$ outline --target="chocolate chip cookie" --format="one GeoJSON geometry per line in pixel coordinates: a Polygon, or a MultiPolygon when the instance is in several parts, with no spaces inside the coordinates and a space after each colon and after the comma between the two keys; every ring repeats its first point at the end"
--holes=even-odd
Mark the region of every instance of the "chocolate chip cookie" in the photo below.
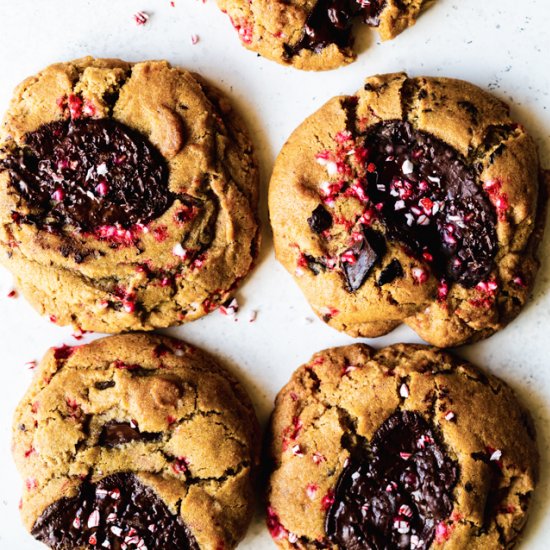
{"type": "Polygon", "coordinates": [[[272,420],[270,444],[273,464],[268,493],[268,526],[273,539],[281,548],[320,549],[388,548],[421,550],[430,548],[495,550],[512,547],[523,527],[538,474],[538,456],[532,420],[505,383],[436,348],[417,345],[396,345],[377,351],[363,344],[322,351],[298,369],[277,397],[272,420]]]}
{"type": "Polygon", "coordinates": [[[430,2],[423,0],[246,0],[217,0],[220,8],[227,13],[243,45],[267,58],[304,70],[327,70],[352,62],[356,56],[353,49],[352,26],[356,21],[377,29],[382,40],[392,39],[408,27],[414,24],[423,6],[430,2]]]}
{"type": "Polygon", "coordinates": [[[214,550],[234,548],[245,532],[252,512],[252,475],[259,459],[259,428],[250,400],[240,385],[208,356],[183,342],[155,335],[133,334],[105,338],[84,346],[52,348],[46,355],[37,370],[33,383],[15,412],[13,450],[18,469],[25,481],[21,510],[24,523],[35,538],[54,549],[113,548],[214,550]]]}
{"type": "Polygon", "coordinates": [[[161,62],[127,63],[123,61],[87,58],[53,65],[23,82],[17,89],[0,131],[0,261],[14,273],[17,286],[36,308],[58,323],[106,333],[171,326],[201,317],[227,299],[250,270],[257,253],[259,237],[256,215],[258,176],[251,144],[243,125],[225,98],[197,75],[161,62]]]}
{"type": "Polygon", "coordinates": [[[412,327],[426,342],[444,347],[481,339],[497,332],[519,313],[530,293],[538,267],[536,250],[542,236],[546,203],[537,152],[534,140],[510,118],[508,106],[470,83],[444,78],[408,78],[404,73],[370,77],[356,95],[333,98],[295,130],[277,158],[270,186],[270,208],[277,258],[294,277],[318,315],[331,326],[355,336],[373,337],[385,334],[403,322],[412,327]]]}

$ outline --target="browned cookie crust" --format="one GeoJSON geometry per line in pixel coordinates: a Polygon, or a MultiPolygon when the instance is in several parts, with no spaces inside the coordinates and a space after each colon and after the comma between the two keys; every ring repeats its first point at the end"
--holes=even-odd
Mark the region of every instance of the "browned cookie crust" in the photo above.
{"type": "Polygon", "coordinates": [[[312,70],[327,70],[352,62],[356,56],[353,50],[352,24],[359,21],[377,29],[382,40],[392,39],[408,27],[414,24],[423,6],[430,2],[424,0],[223,0],[218,0],[219,7],[227,13],[244,46],[282,64],[289,64],[299,69],[312,70]]]}
{"type": "Polygon", "coordinates": [[[530,293],[539,264],[535,253],[542,236],[546,205],[545,184],[539,186],[540,169],[535,143],[522,127],[511,120],[507,105],[469,83],[443,78],[408,78],[404,73],[371,77],[356,95],[333,98],[295,130],[277,158],[270,185],[269,200],[277,259],[292,273],[317,314],[331,326],[355,336],[375,337],[387,333],[404,321],[428,342],[442,347],[457,345],[489,336],[506,325],[519,313],[530,293]]]}
{"type": "Polygon", "coordinates": [[[282,548],[319,549],[399,548],[420,550],[430,548],[492,550],[512,547],[525,523],[530,499],[537,480],[538,456],[530,415],[519,405],[512,390],[505,383],[448,354],[427,346],[398,344],[377,351],[363,344],[331,349],[315,354],[309,362],[299,368],[276,398],[269,444],[273,463],[268,492],[268,527],[276,543],[282,548]]]}
{"type": "Polygon", "coordinates": [[[163,62],[126,63],[120,60],[85,59],[53,65],[18,86],[0,132],[0,261],[14,273],[17,285],[38,311],[51,316],[58,324],[72,324],[86,330],[106,332],[164,327],[196,319],[222,304],[251,269],[260,242],[257,222],[258,174],[250,141],[242,123],[223,96],[198,76],[163,62]]]}
{"type": "Polygon", "coordinates": [[[259,428],[250,400],[240,385],[204,353],[180,341],[155,335],[133,334],[101,339],[85,346],[52,348],[40,364],[30,388],[18,407],[14,417],[13,452],[17,466],[25,482],[21,511],[24,524],[38,540],[57,550],[93,548],[206,549],[216,550],[233,548],[244,535],[252,512],[252,476],[259,456],[259,428]]]}

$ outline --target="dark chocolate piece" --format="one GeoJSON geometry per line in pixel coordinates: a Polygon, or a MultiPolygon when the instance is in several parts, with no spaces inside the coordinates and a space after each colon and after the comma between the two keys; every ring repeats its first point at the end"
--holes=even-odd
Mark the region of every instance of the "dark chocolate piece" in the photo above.
{"type": "Polygon", "coordinates": [[[114,380],[109,380],[111,381],[101,381],[94,383],[94,387],[99,390],[105,390],[109,388],[114,387],[116,384],[114,380]]]}
{"type": "Polygon", "coordinates": [[[160,438],[160,434],[148,432],[140,432],[136,425],[134,428],[130,423],[111,421],[103,426],[103,428],[99,437],[99,445],[107,447],[114,447],[134,440],[153,441],[160,438]]]}
{"type": "Polygon", "coordinates": [[[388,418],[378,429],[372,439],[369,451],[362,449],[352,450],[352,457],[338,480],[333,502],[326,516],[326,533],[331,542],[347,550],[371,549],[386,550],[414,548],[420,550],[429,548],[434,538],[437,524],[447,519],[452,511],[453,490],[458,478],[458,464],[449,457],[434,431],[419,413],[408,411],[400,411],[388,418]]]}
{"type": "Polygon", "coordinates": [[[397,259],[393,259],[381,272],[377,281],[377,286],[382,286],[390,283],[396,279],[402,277],[404,274],[401,264],[397,259]]]}
{"type": "Polygon", "coordinates": [[[313,211],[311,217],[307,219],[309,225],[312,231],[319,234],[328,229],[332,226],[332,216],[322,205],[318,205],[313,211]]]}
{"type": "Polygon", "coordinates": [[[300,50],[305,49],[318,53],[323,49],[332,44],[336,44],[340,49],[350,47],[352,42],[351,33],[352,24],[356,18],[360,18],[368,25],[375,27],[379,26],[379,17],[386,4],[386,0],[371,0],[367,2],[360,0],[318,0],[307,19],[302,36],[296,45],[288,45],[286,49],[288,56],[299,54],[300,50]]]}
{"type": "Polygon", "coordinates": [[[82,483],[75,497],[60,499],[49,506],[35,523],[32,530],[33,536],[54,550],[71,550],[75,548],[108,548],[115,550],[146,547],[151,550],[200,550],[193,535],[179,516],[171,513],[167,506],[152,489],[141,483],[135,475],[128,473],[120,473],[101,479],[96,485],[87,480],[82,483]]]}
{"type": "Polygon", "coordinates": [[[25,146],[13,152],[0,162],[0,168],[10,172],[10,184],[25,200],[31,213],[22,217],[21,222],[34,223],[41,227],[57,230],[68,226],[84,232],[91,232],[103,226],[117,226],[127,229],[139,224],[145,224],[157,218],[167,210],[174,199],[168,188],[168,171],[165,161],[145,137],[114,119],[83,119],[58,121],[43,125],[26,136],[25,146]]]}
{"type": "Polygon", "coordinates": [[[368,173],[367,193],[374,204],[383,204],[379,216],[386,226],[389,236],[402,242],[414,256],[425,259],[439,277],[470,287],[485,279],[492,270],[497,248],[495,212],[488,198],[481,188],[475,169],[467,164],[456,150],[430,134],[414,129],[410,123],[401,121],[385,121],[371,128],[366,135],[365,145],[369,152],[368,163],[376,168],[368,173]]]}
{"type": "Polygon", "coordinates": [[[344,274],[350,291],[354,292],[362,286],[371,271],[385,251],[385,244],[383,236],[378,232],[365,227],[362,240],[354,244],[352,248],[343,253],[340,257],[342,270],[344,274]],[[345,259],[348,255],[348,260],[345,259]]]}

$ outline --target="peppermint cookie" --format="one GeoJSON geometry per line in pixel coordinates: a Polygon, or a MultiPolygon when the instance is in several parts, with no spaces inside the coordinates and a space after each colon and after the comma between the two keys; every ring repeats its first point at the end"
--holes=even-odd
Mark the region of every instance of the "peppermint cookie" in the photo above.
{"type": "Polygon", "coordinates": [[[214,550],[234,548],[246,531],[252,509],[252,472],[258,462],[259,446],[258,424],[250,400],[240,385],[211,359],[200,351],[179,341],[160,336],[133,334],[100,339],[87,346],[52,348],[40,364],[31,387],[17,409],[14,421],[14,457],[25,484],[21,508],[24,524],[36,539],[55,549],[113,548],[214,550]]]}
{"type": "Polygon", "coordinates": [[[242,124],[224,97],[198,76],[163,62],[126,63],[122,61],[87,59],[53,65],[21,84],[17,89],[0,132],[0,261],[13,272],[17,285],[34,307],[62,325],[71,324],[85,330],[108,332],[164,327],[196,319],[224,302],[250,270],[257,252],[259,236],[256,215],[258,176],[251,144],[242,124]]]}
{"type": "Polygon", "coordinates": [[[429,548],[496,550],[513,546],[525,523],[528,509],[537,478],[538,456],[531,419],[505,383],[448,354],[431,347],[416,345],[396,345],[377,351],[363,344],[321,351],[294,373],[289,383],[279,393],[272,418],[271,449],[273,464],[268,493],[268,526],[275,541],[281,548],[358,550],[363,548],[425,550],[429,548]]]}
{"type": "Polygon", "coordinates": [[[327,70],[352,62],[356,56],[353,50],[352,26],[357,21],[377,29],[382,40],[392,39],[408,27],[414,24],[426,0],[235,0],[218,0],[219,7],[227,13],[243,45],[269,59],[304,70],[327,70]]]}
{"type": "Polygon", "coordinates": [[[535,256],[542,235],[546,200],[539,196],[540,169],[535,143],[522,127],[511,120],[507,105],[467,82],[441,78],[408,78],[404,73],[371,77],[356,95],[333,98],[295,130],[277,158],[270,186],[270,210],[277,258],[295,278],[317,314],[331,326],[355,336],[375,337],[385,334],[403,322],[409,325],[427,342],[444,347],[481,339],[499,330],[519,313],[530,293],[539,264],[535,256]]]}

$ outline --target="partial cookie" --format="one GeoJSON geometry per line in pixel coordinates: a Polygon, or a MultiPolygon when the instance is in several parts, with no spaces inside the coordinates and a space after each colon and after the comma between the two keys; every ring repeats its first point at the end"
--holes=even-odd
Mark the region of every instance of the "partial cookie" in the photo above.
{"type": "Polygon", "coordinates": [[[250,400],[240,385],[208,356],[183,342],[155,335],[133,334],[101,339],[85,346],[52,348],[40,364],[30,388],[18,407],[14,417],[13,452],[17,466],[25,482],[21,511],[24,524],[34,537],[54,549],[113,548],[216,550],[233,548],[244,535],[252,512],[252,478],[259,456],[259,427],[250,400]]]}
{"type": "Polygon", "coordinates": [[[546,205],[545,183],[539,187],[540,167],[534,140],[510,118],[508,107],[496,98],[467,82],[442,78],[408,78],[404,73],[370,77],[356,95],[333,98],[294,131],[276,160],[269,193],[270,213],[277,257],[296,280],[317,314],[331,326],[355,336],[375,337],[387,333],[404,321],[429,343],[443,347],[457,345],[487,337],[510,322],[522,309],[531,291],[539,264],[535,253],[542,236],[546,205]]]}
{"type": "Polygon", "coordinates": [[[358,21],[377,29],[382,40],[392,39],[408,27],[414,24],[422,8],[430,0],[252,0],[217,0],[221,10],[227,13],[243,45],[267,58],[304,70],[327,70],[352,62],[356,56],[353,49],[352,25],[358,21]]]}
{"type": "Polygon", "coordinates": [[[258,174],[251,144],[244,127],[225,98],[196,75],[162,62],[127,63],[120,60],[85,59],[53,65],[18,86],[0,132],[0,261],[14,273],[17,286],[38,311],[61,325],[71,324],[82,329],[107,333],[169,326],[199,318],[227,300],[251,268],[260,242],[257,222],[258,174]]]}
{"type": "Polygon", "coordinates": [[[268,528],[280,548],[351,550],[373,548],[424,550],[430,548],[492,550],[512,547],[524,525],[538,474],[538,455],[531,417],[518,403],[512,390],[502,381],[434,347],[401,344],[377,351],[363,344],[324,350],[298,369],[278,395],[272,419],[270,446],[273,463],[268,492],[268,528]]]}

